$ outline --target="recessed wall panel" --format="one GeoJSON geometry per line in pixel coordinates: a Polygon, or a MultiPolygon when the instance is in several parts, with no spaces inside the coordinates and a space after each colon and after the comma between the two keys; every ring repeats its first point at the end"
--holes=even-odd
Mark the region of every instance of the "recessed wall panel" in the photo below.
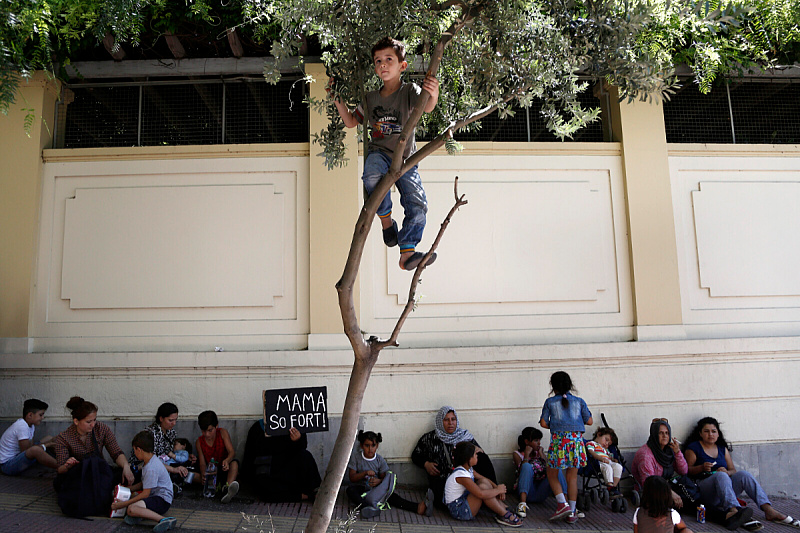
{"type": "Polygon", "coordinates": [[[283,294],[281,243],[285,237],[283,196],[271,185],[230,185],[226,186],[77,188],[74,198],[66,200],[61,298],[69,300],[71,309],[88,309],[224,307],[249,307],[272,306],[274,297],[283,294]]]}
{"type": "Polygon", "coordinates": [[[699,190],[692,192],[700,279],[700,287],[708,289],[710,297],[800,296],[800,230],[800,182],[751,182],[699,182],[699,190]]]}

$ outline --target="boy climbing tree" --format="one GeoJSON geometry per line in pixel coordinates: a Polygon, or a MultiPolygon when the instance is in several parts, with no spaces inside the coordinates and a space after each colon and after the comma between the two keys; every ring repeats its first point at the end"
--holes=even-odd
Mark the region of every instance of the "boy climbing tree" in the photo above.
{"type": "MultiPolygon", "coordinates": [[[[388,172],[404,126],[421,91],[420,86],[402,81],[401,77],[408,67],[405,57],[405,45],[399,41],[387,37],[380,40],[372,49],[375,73],[383,83],[382,89],[366,93],[366,108],[360,105],[352,112],[340,99],[333,100],[346,128],[352,128],[366,121],[369,140],[369,150],[365,160],[362,178],[367,196],[371,195],[381,178],[388,172]]],[[[425,255],[414,250],[421,240],[426,221],[427,199],[416,164],[398,179],[396,183],[405,213],[401,230],[392,218],[392,203],[390,193],[385,195],[377,211],[382,226],[383,240],[387,247],[400,246],[400,269],[415,270],[425,255]]],[[[431,94],[424,109],[427,114],[434,110],[438,99],[439,83],[435,76],[425,76],[422,89],[431,94]]],[[[402,156],[406,158],[417,151],[413,128],[408,134],[408,140],[402,156]]],[[[437,259],[434,252],[427,262],[428,267],[437,259]]]]}

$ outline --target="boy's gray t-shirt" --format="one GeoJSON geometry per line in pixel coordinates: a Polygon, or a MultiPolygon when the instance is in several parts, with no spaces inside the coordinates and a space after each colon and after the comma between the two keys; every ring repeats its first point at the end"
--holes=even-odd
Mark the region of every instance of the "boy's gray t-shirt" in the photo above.
{"type": "MultiPolygon", "coordinates": [[[[375,472],[379,475],[389,471],[388,465],[384,458],[380,455],[376,454],[372,461],[364,458],[361,449],[357,449],[352,453],[351,458],[348,464],[348,468],[360,472],[371,470],[375,472]]],[[[359,484],[367,484],[366,477],[359,484]]]]}
{"type": "MultiPolygon", "coordinates": [[[[392,155],[397,145],[403,126],[410,115],[417,97],[421,92],[421,88],[414,83],[403,83],[399,89],[387,97],[382,97],[379,91],[368,92],[365,98],[366,106],[366,114],[362,108],[362,104],[358,106],[356,116],[360,123],[364,124],[364,117],[366,117],[369,130],[369,150],[377,150],[392,155]]],[[[417,151],[413,131],[403,153],[405,158],[417,151]]]]}
{"type": "Polygon", "coordinates": [[[150,496],[158,496],[165,500],[167,503],[171,504],[173,500],[173,495],[172,482],[169,474],[164,464],[157,456],[154,455],[143,468],[142,473],[142,483],[144,489],[150,489],[150,496]]]}

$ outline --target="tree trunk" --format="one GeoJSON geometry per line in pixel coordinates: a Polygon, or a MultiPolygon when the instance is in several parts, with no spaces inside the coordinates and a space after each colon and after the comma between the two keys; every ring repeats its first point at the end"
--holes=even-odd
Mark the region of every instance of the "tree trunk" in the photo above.
{"type": "Polygon", "coordinates": [[[378,357],[371,356],[369,346],[365,344],[366,353],[357,354],[355,360],[351,374],[342,417],[340,429],[321,485],[306,528],[306,533],[325,532],[330,522],[338,493],[349,459],[358,426],[363,398],[371,372],[378,357]]]}

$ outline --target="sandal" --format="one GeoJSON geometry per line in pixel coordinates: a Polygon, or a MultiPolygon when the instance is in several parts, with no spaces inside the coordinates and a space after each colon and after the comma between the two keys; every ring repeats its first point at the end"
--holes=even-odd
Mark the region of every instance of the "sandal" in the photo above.
{"type": "Polygon", "coordinates": [[[752,520],[741,525],[741,527],[747,531],[753,532],[758,531],[764,528],[763,524],[757,520],[752,520]]]}
{"type": "Polygon", "coordinates": [[[507,510],[503,517],[495,516],[495,519],[497,523],[511,527],[521,527],[522,523],[521,519],[511,512],[507,510]]]}
{"type": "Polygon", "coordinates": [[[788,515],[782,520],[773,520],[771,521],[777,524],[781,524],[800,529],[800,520],[792,518],[792,517],[788,515]]]}
{"type": "Polygon", "coordinates": [[[737,512],[725,520],[723,524],[727,529],[732,531],[740,527],[745,523],[750,521],[753,514],[753,510],[745,507],[746,508],[739,508],[737,512]]]}

